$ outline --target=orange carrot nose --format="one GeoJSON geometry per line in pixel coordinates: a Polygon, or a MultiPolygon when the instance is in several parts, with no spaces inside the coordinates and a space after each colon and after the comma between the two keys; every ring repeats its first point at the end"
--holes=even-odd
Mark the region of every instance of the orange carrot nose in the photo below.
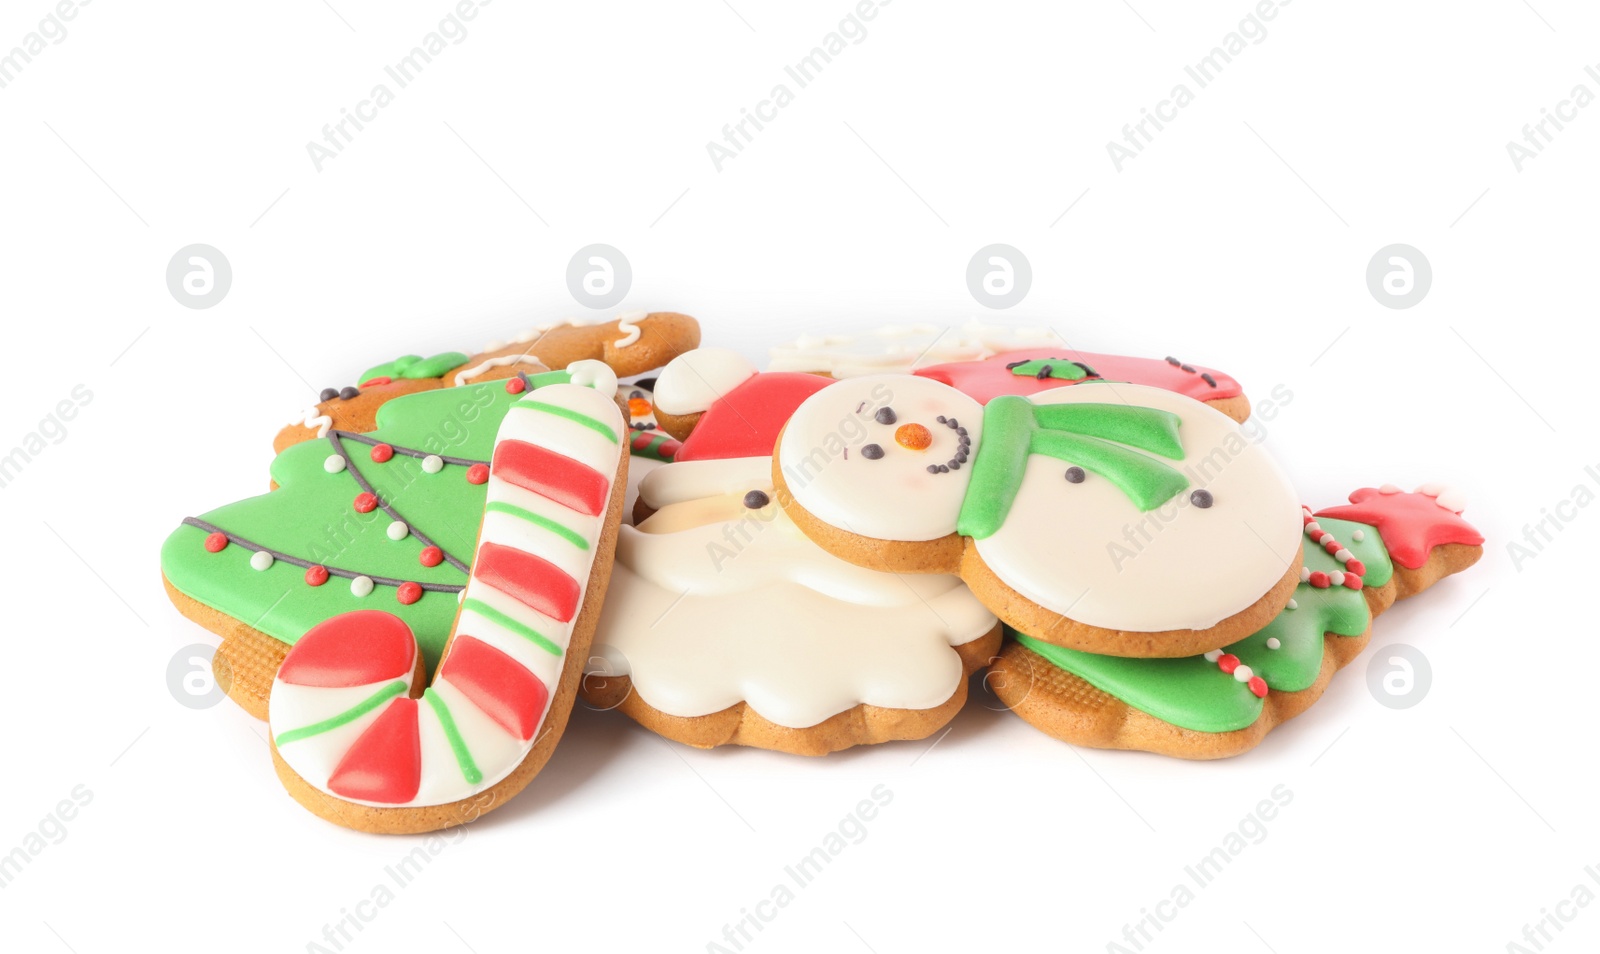
{"type": "Polygon", "coordinates": [[[909,423],[899,427],[895,433],[895,439],[897,443],[908,449],[921,451],[927,449],[932,444],[932,436],[928,428],[920,424],[909,423]]]}
{"type": "Polygon", "coordinates": [[[647,399],[641,398],[630,398],[628,401],[628,408],[631,415],[637,417],[641,417],[652,413],[652,405],[647,399]]]}

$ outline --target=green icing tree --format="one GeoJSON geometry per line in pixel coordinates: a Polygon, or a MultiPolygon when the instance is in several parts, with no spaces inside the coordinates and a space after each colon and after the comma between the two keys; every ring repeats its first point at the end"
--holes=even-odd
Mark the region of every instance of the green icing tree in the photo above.
{"type": "MultiPolygon", "coordinates": [[[[502,418],[519,396],[507,392],[505,380],[409,394],[380,406],[374,431],[359,435],[338,431],[287,448],[271,465],[276,489],[188,519],[165,540],[161,558],[164,575],[179,592],[290,645],[313,626],[338,614],[357,609],[381,609],[403,618],[416,634],[431,667],[436,663],[457,611],[457,595],[465,583],[486,498],[486,485],[468,480],[474,464],[488,464],[502,418]],[[401,583],[415,583],[424,589],[414,603],[402,603],[401,583]],[[363,514],[355,504],[361,493],[375,494],[379,505],[363,514]],[[369,594],[358,596],[352,584],[359,575],[376,581],[369,594]],[[327,569],[329,576],[313,586],[306,564],[327,569]],[[430,545],[442,552],[434,566],[424,565],[424,549],[430,545]],[[207,548],[219,532],[230,542],[218,552],[207,548]],[[398,520],[408,531],[397,540],[390,527],[398,520]],[[262,570],[258,550],[274,557],[262,570]],[[394,449],[392,457],[380,462],[384,454],[378,444],[394,449]]],[[[527,376],[532,387],[570,380],[565,371],[527,376]]]]}

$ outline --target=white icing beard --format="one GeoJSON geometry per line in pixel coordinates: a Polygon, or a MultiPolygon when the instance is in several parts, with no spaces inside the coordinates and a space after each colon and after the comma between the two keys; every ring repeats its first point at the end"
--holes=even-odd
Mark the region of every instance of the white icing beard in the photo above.
{"type": "Polygon", "coordinates": [[[1139,632],[1208,628],[1253,604],[1282,578],[1300,548],[1300,505],[1296,494],[1274,460],[1229,418],[1203,404],[1162,389],[1120,384],[1056,389],[1034,396],[1035,404],[1124,403],[1169,410],[1183,418],[1179,433],[1186,459],[1170,463],[1189,479],[1189,486],[1169,502],[1144,514],[1106,479],[1090,471],[1083,483],[1071,484],[1063,476],[1070,463],[1035,453],[1028,461],[1023,484],[1001,529],[976,544],[978,553],[995,573],[1030,601],[1091,626],[1139,632]],[[1200,509],[1188,499],[1200,487],[1213,494],[1213,506],[1200,509]]]}
{"type": "Polygon", "coordinates": [[[929,379],[903,375],[857,377],[823,389],[805,401],[787,424],[778,450],[788,488],[797,503],[825,523],[858,535],[896,541],[928,541],[953,533],[970,478],[972,461],[946,473],[928,474],[926,467],[945,463],[955,455],[960,437],[938,417],[955,418],[967,430],[973,454],[980,450],[983,412],[978,403],[955,389],[929,379]],[[904,424],[921,424],[929,430],[933,443],[926,450],[912,450],[898,445],[895,431],[904,424]],[[873,415],[885,405],[895,412],[895,424],[879,424],[873,415]],[[874,443],[884,452],[880,459],[869,459],[862,450],[874,443]]]}
{"type": "MultiPolygon", "coordinates": [[[[987,633],[996,621],[955,577],[928,575],[898,577],[849,565],[815,546],[781,513],[769,477],[729,491],[665,505],[639,528],[622,527],[607,601],[596,636],[597,671],[630,677],[642,699],[655,708],[684,718],[712,714],[744,700],[770,722],[794,728],[806,728],[863,703],[890,708],[929,709],[948,701],[963,677],[959,656],[950,649],[987,633]],[[770,500],[761,510],[746,509],[742,499],[748,490],[762,490],[770,500]]],[[[671,464],[652,472],[664,476],[685,464],[671,464]]]]}

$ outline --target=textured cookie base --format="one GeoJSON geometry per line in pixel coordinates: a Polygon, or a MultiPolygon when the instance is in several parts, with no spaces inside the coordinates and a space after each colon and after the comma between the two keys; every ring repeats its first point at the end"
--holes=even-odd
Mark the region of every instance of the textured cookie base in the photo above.
{"type": "MultiPolygon", "coordinates": [[[[1058,667],[1014,641],[1008,641],[986,677],[987,685],[1003,703],[1028,723],[1059,740],[1087,747],[1145,751],[1187,759],[1216,759],[1238,755],[1256,746],[1272,729],[1305,711],[1321,697],[1335,673],[1349,663],[1369,644],[1372,626],[1356,638],[1325,634],[1323,664],[1314,685],[1296,692],[1268,692],[1260,717],[1248,727],[1226,733],[1207,733],[1179,727],[1131,706],[1058,667]]],[[[1482,547],[1451,544],[1436,548],[1422,567],[1412,570],[1396,565],[1394,577],[1384,587],[1370,587],[1363,591],[1374,619],[1398,600],[1424,590],[1443,577],[1465,570],[1481,557],[1482,547]]]]}
{"type": "MultiPolygon", "coordinates": [[[[275,769],[284,786],[297,801],[318,816],[348,828],[380,834],[401,834],[433,831],[468,823],[504,804],[521,791],[545,765],[564,732],[580,684],[609,581],[627,482],[628,454],[623,453],[613,482],[606,520],[606,528],[597,545],[582,604],[566,652],[562,673],[536,740],[526,757],[504,780],[472,796],[444,805],[402,808],[369,806],[346,801],[312,786],[285,762],[273,743],[272,750],[275,769]]],[[[419,695],[420,686],[414,686],[413,696],[419,695]]]]}
{"type": "Polygon", "coordinates": [[[1285,573],[1270,589],[1249,606],[1206,629],[1188,629],[1151,632],[1131,632],[1093,626],[1073,620],[1033,603],[1001,580],[981,558],[973,541],[954,533],[929,541],[909,542],[884,540],[852,533],[821,521],[796,501],[788,489],[782,468],[774,457],[773,477],[779,501],[788,517],[813,541],[835,556],[866,568],[901,573],[958,574],[982,603],[1005,623],[1043,641],[1091,653],[1144,658],[1190,656],[1233,643],[1264,627],[1287,604],[1299,582],[1302,559],[1299,547],[1285,573]]]}
{"type": "Polygon", "coordinates": [[[588,703],[600,709],[617,709],[646,728],[673,741],[704,749],[725,745],[741,745],[816,757],[860,745],[927,738],[954,718],[966,701],[969,676],[993,661],[1001,643],[1003,629],[997,624],[990,632],[954,648],[963,662],[963,675],[954,694],[938,707],[922,710],[884,708],[861,703],[807,728],[792,728],[773,723],[744,702],[705,716],[685,717],[671,715],[649,705],[633,690],[630,677],[588,676],[581,689],[588,703]]]}
{"type": "Polygon", "coordinates": [[[221,637],[222,642],[213,656],[212,667],[214,678],[232,700],[250,714],[264,721],[267,717],[267,701],[273,679],[289,649],[288,645],[249,625],[182,593],[163,574],[162,582],[170,600],[182,615],[221,637]]]}

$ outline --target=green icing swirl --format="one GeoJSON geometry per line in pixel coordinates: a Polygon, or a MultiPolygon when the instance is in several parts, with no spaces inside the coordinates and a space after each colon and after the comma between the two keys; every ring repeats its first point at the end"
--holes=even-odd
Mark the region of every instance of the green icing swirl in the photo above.
{"type": "MultiPolygon", "coordinates": [[[[1118,699],[1167,722],[1200,732],[1229,732],[1250,726],[1260,715],[1263,704],[1248,688],[1202,655],[1172,659],[1137,659],[1091,654],[1046,643],[1020,633],[1012,633],[1024,647],[1118,699]]],[[[1303,691],[1315,683],[1322,666],[1325,632],[1348,637],[1363,635],[1370,623],[1370,610],[1362,592],[1341,586],[1320,589],[1302,582],[1293,594],[1297,609],[1284,609],[1263,629],[1225,648],[1265,680],[1273,692],[1303,691]],[[1269,638],[1281,642],[1278,649],[1267,648],[1269,638]]],[[[1382,586],[1393,576],[1393,565],[1377,531],[1370,526],[1322,517],[1317,522],[1366,565],[1365,586],[1382,586]],[[1355,530],[1363,531],[1364,540],[1354,540],[1355,530]]],[[[1301,536],[1305,565],[1313,571],[1333,572],[1341,568],[1337,560],[1309,537],[1301,536]]]]}

